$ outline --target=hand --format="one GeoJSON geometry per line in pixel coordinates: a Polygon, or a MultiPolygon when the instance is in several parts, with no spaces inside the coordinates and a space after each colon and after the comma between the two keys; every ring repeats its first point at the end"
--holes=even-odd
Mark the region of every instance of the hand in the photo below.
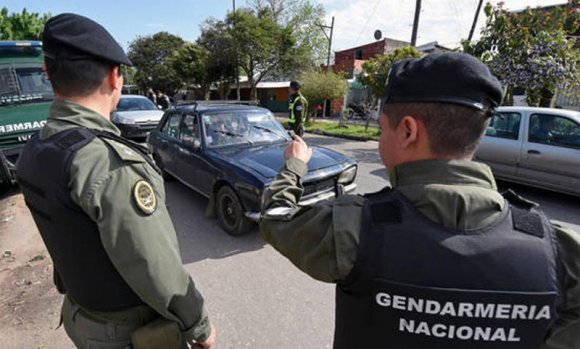
{"type": "Polygon", "coordinates": [[[288,145],[284,152],[284,156],[285,160],[292,158],[297,158],[301,160],[305,163],[309,162],[312,156],[312,149],[308,147],[302,138],[296,135],[295,135],[292,142],[288,145]]]}
{"type": "Polygon", "coordinates": [[[216,337],[216,332],[215,328],[212,323],[211,326],[210,324],[211,328],[210,336],[204,342],[200,343],[195,343],[191,345],[191,349],[209,349],[214,345],[216,337]]]}

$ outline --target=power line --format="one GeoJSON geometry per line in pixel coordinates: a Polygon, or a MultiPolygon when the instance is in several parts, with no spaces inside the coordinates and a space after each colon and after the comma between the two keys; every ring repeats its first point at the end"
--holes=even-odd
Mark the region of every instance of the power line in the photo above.
{"type": "Polygon", "coordinates": [[[362,29],[359,33],[355,42],[358,44],[360,38],[363,33],[366,32],[368,25],[373,16],[377,11],[377,9],[382,0],[377,0],[370,15],[368,16],[362,29]]]}

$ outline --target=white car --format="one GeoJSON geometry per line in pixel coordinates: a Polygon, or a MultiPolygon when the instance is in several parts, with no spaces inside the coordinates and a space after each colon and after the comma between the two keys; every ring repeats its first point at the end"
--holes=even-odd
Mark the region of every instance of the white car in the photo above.
{"type": "Polygon", "coordinates": [[[150,131],[156,128],[164,113],[162,110],[146,97],[138,95],[122,95],[117,105],[116,109],[111,116],[111,120],[120,130],[123,136],[127,138],[143,138],[147,136],[150,131]]]}
{"type": "Polygon", "coordinates": [[[560,192],[573,195],[580,196],[580,112],[561,109],[522,107],[500,107],[493,117],[483,140],[476,153],[476,160],[486,163],[491,167],[495,176],[501,179],[560,192]]]}

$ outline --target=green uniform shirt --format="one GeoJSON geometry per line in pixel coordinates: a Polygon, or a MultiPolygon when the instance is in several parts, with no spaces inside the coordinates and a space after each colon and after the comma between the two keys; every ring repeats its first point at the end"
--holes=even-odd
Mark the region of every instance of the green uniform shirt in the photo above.
{"type": "MultiPolygon", "coordinates": [[[[185,338],[203,342],[210,335],[210,324],[202,296],[197,291],[193,282],[183,267],[176,234],[165,204],[165,193],[163,179],[146,161],[142,156],[121,143],[106,139],[96,138],[76,153],[71,163],[69,188],[71,197],[98,226],[102,243],[114,266],[133,291],[151,308],[165,318],[178,323],[185,338]],[[157,201],[157,209],[150,215],[144,215],[134,202],[133,187],[140,179],[148,182],[153,188],[157,201]]],[[[121,135],[114,124],[96,112],[73,103],[56,99],[50,110],[46,126],[41,130],[40,138],[44,139],[66,129],[79,126],[121,135]]],[[[107,313],[93,312],[96,317],[107,320],[107,313]]],[[[112,313],[109,321],[114,321],[112,313]]]]}
{"type": "MultiPolygon", "coordinates": [[[[288,161],[265,193],[262,210],[264,217],[260,225],[261,236],[300,269],[316,279],[326,282],[336,282],[345,279],[349,274],[357,258],[364,200],[361,196],[344,195],[331,202],[325,202],[312,206],[302,208],[297,205],[303,192],[302,179],[307,172],[307,166],[299,159],[293,158],[288,161]]],[[[391,173],[391,183],[428,218],[449,228],[462,229],[474,229],[486,226],[497,218],[504,206],[504,199],[497,191],[495,180],[489,167],[483,164],[469,161],[450,161],[428,160],[400,165],[391,173]]],[[[559,222],[553,222],[559,244],[560,258],[565,269],[566,301],[565,307],[560,310],[558,319],[542,349],[565,349],[580,348],[580,236],[559,222]]]]}

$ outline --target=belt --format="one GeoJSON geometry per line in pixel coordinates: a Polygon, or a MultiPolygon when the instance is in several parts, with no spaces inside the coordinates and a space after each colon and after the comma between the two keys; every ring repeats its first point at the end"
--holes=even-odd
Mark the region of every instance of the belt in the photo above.
{"type": "Polygon", "coordinates": [[[78,306],[78,312],[83,316],[93,321],[104,323],[112,323],[120,325],[145,324],[154,320],[160,317],[160,315],[147,305],[141,305],[117,311],[109,312],[94,311],[86,308],[80,305],[71,298],[70,295],[65,296],[68,298],[73,306],[78,306]]]}

